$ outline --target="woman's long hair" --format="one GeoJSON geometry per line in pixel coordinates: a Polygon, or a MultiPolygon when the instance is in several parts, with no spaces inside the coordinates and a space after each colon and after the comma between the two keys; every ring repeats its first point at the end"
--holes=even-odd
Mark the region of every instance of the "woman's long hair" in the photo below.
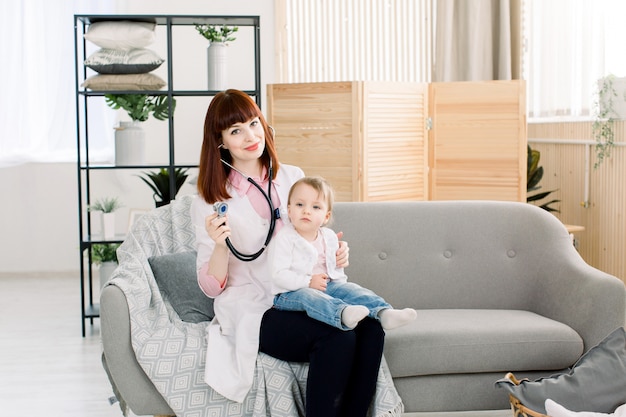
{"type": "Polygon", "coordinates": [[[197,185],[199,195],[209,204],[229,199],[230,197],[226,187],[231,168],[221,162],[220,158],[232,165],[232,158],[229,151],[220,147],[222,143],[222,131],[237,123],[244,123],[255,117],[260,119],[265,135],[265,147],[261,159],[268,172],[271,160],[274,180],[279,169],[279,163],[275,147],[273,132],[267,123],[261,111],[252,98],[244,92],[234,89],[230,89],[219,93],[213,98],[208,108],[205,119],[197,185]]]}

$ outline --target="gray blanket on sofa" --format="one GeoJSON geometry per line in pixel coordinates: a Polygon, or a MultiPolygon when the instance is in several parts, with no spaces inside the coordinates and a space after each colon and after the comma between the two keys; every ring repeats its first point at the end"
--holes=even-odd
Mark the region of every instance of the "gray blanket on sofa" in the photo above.
{"type": "MultiPolygon", "coordinates": [[[[189,209],[193,196],[185,196],[167,206],[147,213],[134,224],[132,230],[118,251],[119,265],[108,285],[118,286],[124,293],[128,303],[131,320],[131,340],[133,349],[141,366],[178,417],[201,417],[208,416],[285,417],[304,416],[304,405],[308,364],[283,362],[262,353],[258,355],[253,387],[243,403],[231,402],[212,390],[204,381],[204,367],[206,351],[205,328],[208,322],[192,323],[182,321],[160,290],[147,259],[154,256],[195,250],[195,236],[189,214],[189,209]]],[[[403,409],[403,404],[395,388],[384,359],[379,373],[377,390],[370,412],[370,416],[401,416],[403,409]]]]}

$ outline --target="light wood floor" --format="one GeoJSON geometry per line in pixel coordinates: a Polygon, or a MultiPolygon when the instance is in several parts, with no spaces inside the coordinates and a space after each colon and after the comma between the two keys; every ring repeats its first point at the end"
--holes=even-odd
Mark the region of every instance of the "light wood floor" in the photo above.
{"type": "Polygon", "coordinates": [[[79,279],[77,273],[64,274],[56,273],[43,276],[35,274],[0,274],[0,415],[5,416],[114,417],[122,416],[119,405],[110,405],[108,399],[113,395],[100,361],[101,352],[98,320],[94,320],[94,326],[87,326],[87,335],[83,339],[81,331],[79,279]]]}
{"type": "MultiPolygon", "coordinates": [[[[100,361],[101,350],[98,318],[91,326],[88,321],[86,338],[81,335],[79,278],[77,273],[29,274],[12,274],[0,273],[0,416],[31,417],[39,416],[56,417],[122,417],[119,405],[108,403],[113,394],[100,361]]],[[[409,413],[406,417],[509,417],[513,414],[508,410],[495,411],[456,413],[409,413]]]]}

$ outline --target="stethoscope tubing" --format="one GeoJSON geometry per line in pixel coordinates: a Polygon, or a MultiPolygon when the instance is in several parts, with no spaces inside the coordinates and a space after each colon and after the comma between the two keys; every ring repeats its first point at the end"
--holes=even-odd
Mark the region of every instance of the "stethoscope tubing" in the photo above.
{"type": "Polygon", "coordinates": [[[267,236],[263,245],[257,252],[250,254],[246,254],[242,253],[236,249],[228,237],[225,241],[227,246],[236,258],[244,262],[248,262],[256,260],[266,249],[272,237],[275,228],[276,220],[278,216],[274,207],[271,195],[271,191],[273,183],[272,179],[273,171],[271,160],[269,166],[269,174],[268,189],[267,194],[259,184],[250,177],[246,175],[221,158],[221,162],[233,169],[246,178],[253,186],[259,190],[267,202],[270,209],[270,223],[267,236]]]}

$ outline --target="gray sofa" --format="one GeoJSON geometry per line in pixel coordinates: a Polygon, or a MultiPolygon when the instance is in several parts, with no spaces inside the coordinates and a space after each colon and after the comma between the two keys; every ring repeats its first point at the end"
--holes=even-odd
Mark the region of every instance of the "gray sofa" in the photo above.
{"type": "MultiPolygon", "coordinates": [[[[417,320],[410,325],[386,332],[385,358],[406,412],[422,412],[505,409],[509,407],[507,394],[493,384],[511,370],[519,378],[527,377],[533,379],[567,369],[586,351],[624,323],[626,291],[623,282],[586,264],[578,254],[564,226],[552,215],[527,203],[479,201],[434,202],[336,203],[332,228],[343,233],[350,246],[350,266],[346,269],[349,279],[374,290],[396,307],[412,307],[418,310],[417,320]]],[[[102,334],[105,366],[118,393],[136,414],[174,414],[137,362],[131,345],[129,313],[124,292],[113,284],[103,290],[101,298],[102,334]]]]}

